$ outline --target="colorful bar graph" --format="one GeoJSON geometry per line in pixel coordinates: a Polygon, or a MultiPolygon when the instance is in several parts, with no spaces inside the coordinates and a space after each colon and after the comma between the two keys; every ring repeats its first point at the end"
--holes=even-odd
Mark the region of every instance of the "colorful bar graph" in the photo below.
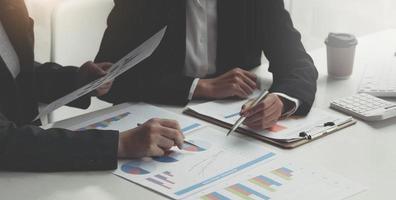
{"type": "Polygon", "coordinates": [[[273,192],[277,191],[271,186],[281,186],[282,184],[276,181],[265,176],[260,175],[260,176],[255,177],[249,180],[249,182],[254,184],[269,191],[273,192]]]}
{"type": "Polygon", "coordinates": [[[285,167],[283,167],[272,171],[272,173],[285,180],[291,180],[292,174],[293,171],[285,167]]]}
{"type": "Polygon", "coordinates": [[[271,198],[267,196],[252,189],[243,185],[238,183],[227,188],[225,189],[228,191],[244,200],[253,200],[258,199],[250,196],[254,195],[256,197],[257,197],[264,200],[268,200],[271,198]]]}
{"type": "Polygon", "coordinates": [[[171,173],[172,172],[166,171],[162,173],[166,175],[170,177],[171,177],[175,176],[171,173]]]}
{"type": "Polygon", "coordinates": [[[211,193],[207,195],[201,197],[202,200],[232,200],[229,198],[224,196],[217,192],[212,192],[214,193],[211,193]]]}
{"type": "Polygon", "coordinates": [[[166,185],[162,182],[152,178],[147,178],[146,180],[153,183],[161,186],[168,189],[172,189],[170,187],[166,185]]]}
{"type": "Polygon", "coordinates": [[[173,174],[171,173],[172,172],[166,171],[159,174],[155,175],[152,177],[145,179],[155,184],[159,185],[168,189],[171,189],[172,186],[175,185],[175,182],[170,179],[173,178],[173,174]]]}
{"type": "Polygon", "coordinates": [[[270,152],[254,160],[250,161],[232,169],[228,170],[208,179],[188,187],[180,190],[174,193],[176,195],[180,196],[198,189],[203,187],[218,180],[236,173],[245,169],[249,167],[264,161],[270,159],[276,155],[275,153],[270,152]]]}
{"type": "Polygon", "coordinates": [[[127,113],[124,113],[114,117],[101,121],[87,126],[79,129],[77,130],[80,131],[92,129],[98,129],[102,128],[103,129],[108,127],[114,122],[119,121],[124,118],[131,114],[130,112],[125,112],[127,113]]]}
{"type": "Polygon", "coordinates": [[[171,184],[175,184],[175,183],[171,181],[166,177],[160,174],[156,174],[158,175],[155,175],[155,177],[164,181],[171,184]]]}

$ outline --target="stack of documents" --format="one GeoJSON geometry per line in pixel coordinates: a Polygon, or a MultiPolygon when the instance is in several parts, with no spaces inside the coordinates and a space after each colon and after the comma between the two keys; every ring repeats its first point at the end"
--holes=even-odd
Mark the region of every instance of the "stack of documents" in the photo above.
{"type": "MultiPolygon", "coordinates": [[[[174,199],[232,200],[239,199],[340,199],[362,192],[365,188],[340,176],[309,164],[301,164],[290,161],[280,154],[263,146],[253,138],[238,134],[226,136],[225,132],[203,125],[199,120],[186,116],[180,115],[145,103],[132,104],[126,103],[99,111],[96,116],[81,118],[71,125],[67,126],[52,126],[60,128],[68,128],[74,130],[98,129],[105,130],[117,130],[121,132],[132,128],[154,117],[173,119],[178,121],[186,137],[185,143],[181,149],[175,147],[164,156],[129,160],[119,160],[118,169],[112,173],[125,179],[174,199]]],[[[316,122],[333,118],[326,118],[325,112],[314,111],[315,116],[311,115],[308,121],[316,122]]],[[[281,122],[279,126],[288,126],[292,129],[305,128],[305,126],[298,126],[300,119],[294,119],[289,122],[281,122]]],[[[278,134],[280,139],[291,137],[296,137],[292,134],[278,134]]],[[[340,120],[344,118],[334,118],[340,120]]]]}

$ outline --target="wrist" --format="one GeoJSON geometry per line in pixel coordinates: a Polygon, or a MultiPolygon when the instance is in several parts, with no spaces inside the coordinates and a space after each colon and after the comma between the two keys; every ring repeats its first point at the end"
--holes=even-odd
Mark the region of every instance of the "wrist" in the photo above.
{"type": "Polygon", "coordinates": [[[210,83],[209,79],[200,79],[198,82],[196,89],[195,89],[193,97],[196,98],[202,98],[209,97],[213,96],[211,94],[210,83]]]}
{"type": "Polygon", "coordinates": [[[120,158],[124,158],[125,156],[124,146],[122,136],[123,134],[121,133],[119,137],[118,145],[118,149],[117,156],[120,158]]]}
{"type": "Polygon", "coordinates": [[[283,97],[278,95],[278,96],[282,103],[282,115],[283,115],[289,112],[294,108],[293,102],[292,102],[289,100],[283,97]]]}

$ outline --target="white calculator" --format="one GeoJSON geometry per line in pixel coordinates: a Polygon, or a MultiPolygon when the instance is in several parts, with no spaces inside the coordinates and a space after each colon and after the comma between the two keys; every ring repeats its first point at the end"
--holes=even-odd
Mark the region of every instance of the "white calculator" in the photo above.
{"type": "Polygon", "coordinates": [[[388,119],[396,116],[396,104],[373,96],[365,93],[360,93],[362,94],[357,94],[353,96],[348,97],[335,100],[331,102],[330,107],[334,109],[367,121],[378,121],[388,119]]]}

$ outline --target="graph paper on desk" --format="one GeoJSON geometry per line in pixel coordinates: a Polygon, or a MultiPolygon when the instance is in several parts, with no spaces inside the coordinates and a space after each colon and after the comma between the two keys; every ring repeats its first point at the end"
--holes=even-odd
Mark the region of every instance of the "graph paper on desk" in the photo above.
{"type": "Polygon", "coordinates": [[[365,187],[319,167],[305,164],[283,161],[278,156],[278,159],[270,163],[258,167],[238,177],[233,180],[200,193],[193,196],[187,199],[214,200],[291,200],[300,199],[309,200],[328,199],[332,200],[343,199],[364,191],[365,187]]]}

